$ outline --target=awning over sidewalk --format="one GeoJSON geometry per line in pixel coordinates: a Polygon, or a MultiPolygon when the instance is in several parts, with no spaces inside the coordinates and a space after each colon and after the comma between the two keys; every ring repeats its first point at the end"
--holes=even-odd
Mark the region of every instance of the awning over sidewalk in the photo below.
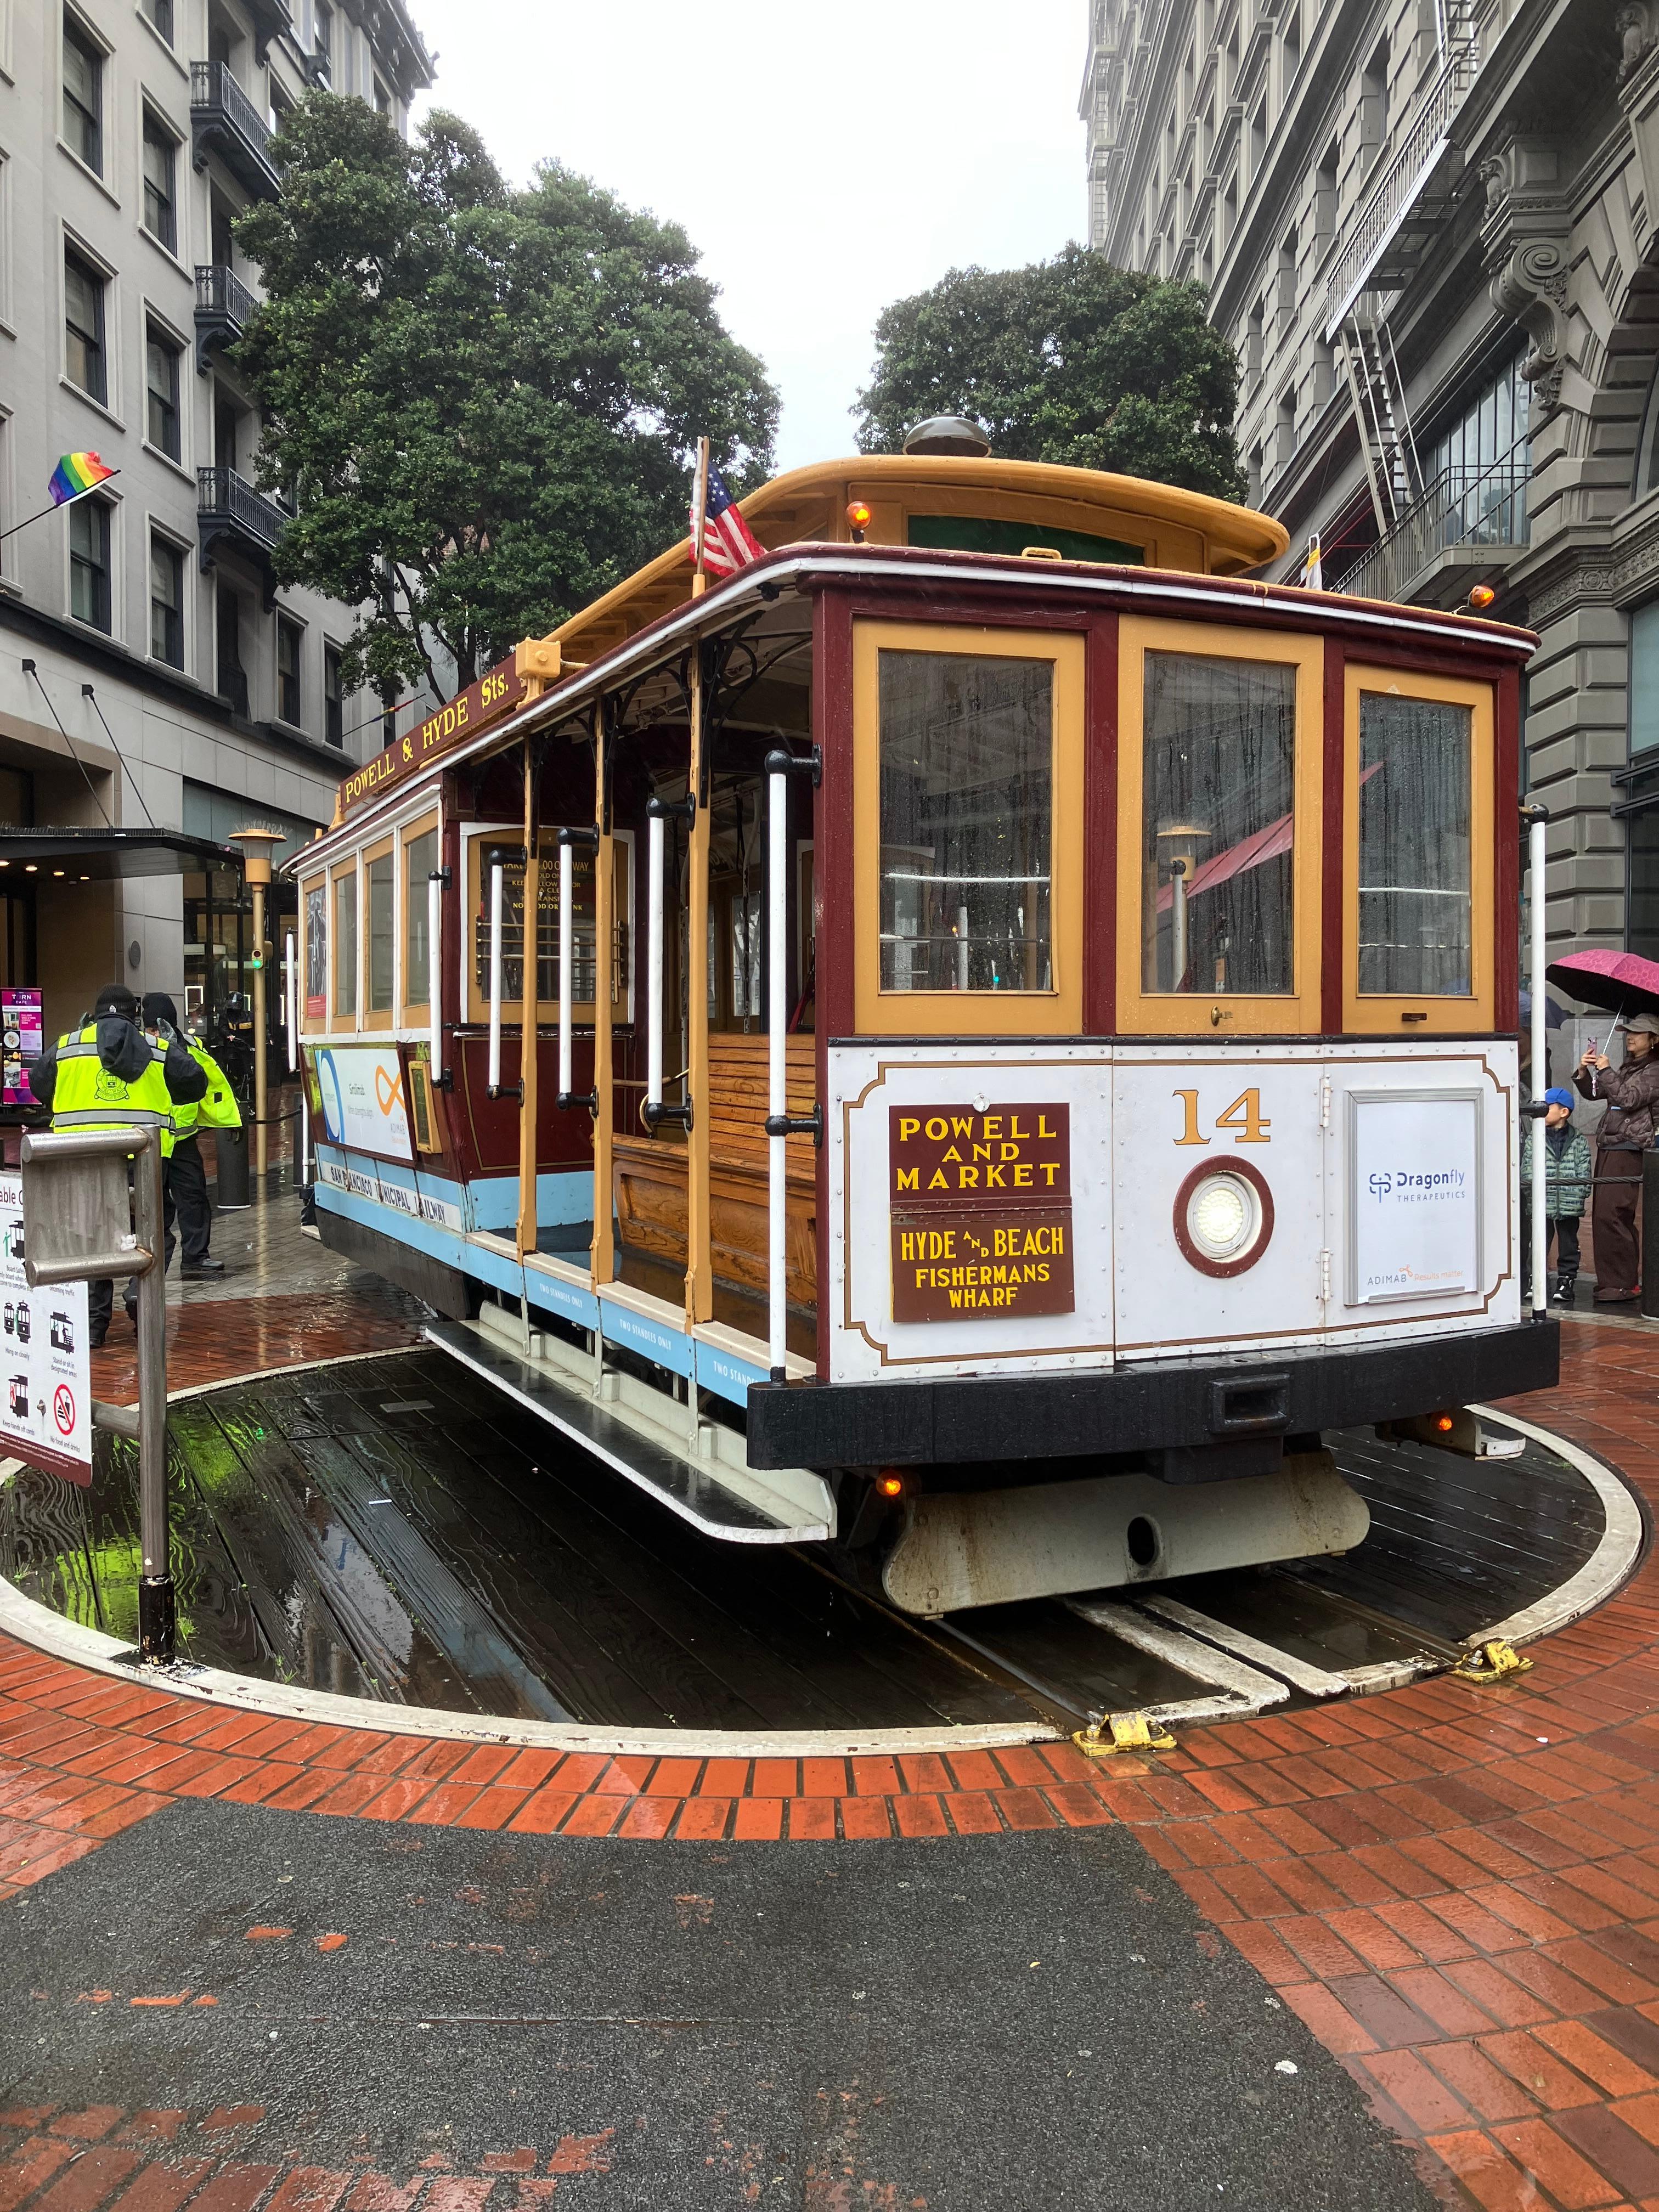
{"type": "Polygon", "coordinates": [[[219,870],[240,870],[242,856],[237,849],[172,830],[62,827],[21,828],[0,826],[0,868],[41,877],[103,882],[117,878],[166,877],[219,870]]]}

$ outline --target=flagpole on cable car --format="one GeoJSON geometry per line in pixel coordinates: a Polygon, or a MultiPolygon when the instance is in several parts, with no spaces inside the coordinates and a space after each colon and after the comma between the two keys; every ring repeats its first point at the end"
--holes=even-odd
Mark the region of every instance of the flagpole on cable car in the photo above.
{"type": "Polygon", "coordinates": [[[692,597],[696,598],[704,594],[708,586],[705,562],[706,529],[710,453],[710,441],[706,436],[699,438],[693,507],[693,542],[694,576],[692,581],[692,597]]]}

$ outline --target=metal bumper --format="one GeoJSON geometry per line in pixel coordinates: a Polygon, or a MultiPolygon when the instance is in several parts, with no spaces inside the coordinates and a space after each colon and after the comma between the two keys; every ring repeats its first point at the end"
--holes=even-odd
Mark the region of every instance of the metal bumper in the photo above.
{"type": "Polygon", "coordinates": [[[1419,1337],[1382,1344],[1121,1366],[1109,1371],[1004,1377],[831,1384],[819,1381],[750,1385],[747,1404],[749,1463],[755,1469],[1033,1462],[1172,1447],[1197,1447],[1364,1425],[1552,1387],[1559,1381],[1560,1325],[1551,1319],[1452,1336],[1419,1337]]]}

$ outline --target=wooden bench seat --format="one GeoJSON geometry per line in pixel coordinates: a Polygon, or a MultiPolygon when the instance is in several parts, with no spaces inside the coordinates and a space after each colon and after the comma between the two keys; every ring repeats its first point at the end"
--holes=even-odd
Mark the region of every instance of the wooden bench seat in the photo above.
{"type": "MultiPolygon", "coordinates": [[[[710,1094],[708,1103],[711,1265],[715,1279],[763,1297],[769,1290],[769,1141],[764,1132],[768,1098],[768,1040],[764,1035],[718,1034],[710,1036],[710,1094]]],[[[613,1139],[613,1184],[622,1245],[683,1270],[687,1256],[686,1154],[683,1133],[670,1126],[652,1137],[619,1134],[613,1139]]],[[[787,1139],[787,1265],[789,1300],[793,1305],[813,1307],[817,1297],[817,1153],[810,1135],[787,1139]]],[[[809,1035],[787,1039],[787,1088],[791,1113],[810,1113],[816,1092],[815,1040],[809,1035]]]]}

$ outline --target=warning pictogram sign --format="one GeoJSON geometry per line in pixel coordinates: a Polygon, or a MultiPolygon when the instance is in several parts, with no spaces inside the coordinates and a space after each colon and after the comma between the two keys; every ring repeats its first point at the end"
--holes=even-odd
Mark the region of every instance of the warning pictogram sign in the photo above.
{"type": "Polygon", "coordinates": [[[60,1433],[68,1437],[74,1430],[76,1412],[74,1397],[68,1386],[61,1383],[55,1389],[53,1403],[54,1419],[60,1433]]]}

